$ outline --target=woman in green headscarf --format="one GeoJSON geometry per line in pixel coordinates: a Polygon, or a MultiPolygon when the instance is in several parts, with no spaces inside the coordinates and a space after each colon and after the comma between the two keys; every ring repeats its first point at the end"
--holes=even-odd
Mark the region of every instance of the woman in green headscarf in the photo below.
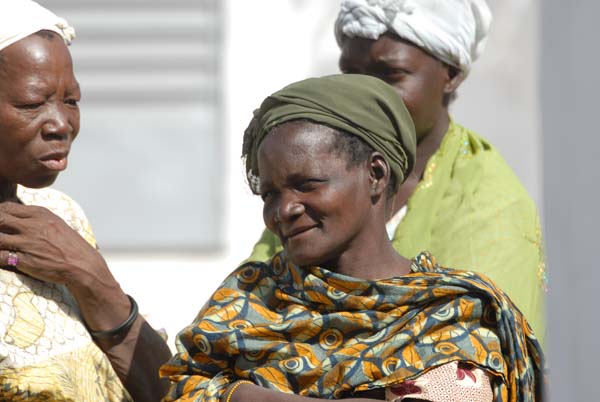
{"type": "Polygon", "coordinates": [[[398,254],[387,237],[385,225],[394,193],[413,166],[415,154],[415,129],[406,108],[390,86],[373,77],[346,75],[309,79],[291,85],[266,98],[246,131],[243,149],[251,189],[265,200],[263,214],[266,226],[279,237],[284,249],[267,263],[248,262],[232,272],[206,303],[193,323],[177,336],[178,354],[160,370],[173,384],[165,400],[229,402],[254,401],[309,402],[307,397],[326,399],[357,398],[400,400],[413,397],[435,401],[540,401],[542,352],[526,321],[505,294],[479,274],[441,268],[427,252],[410,260],[398,254]]]}

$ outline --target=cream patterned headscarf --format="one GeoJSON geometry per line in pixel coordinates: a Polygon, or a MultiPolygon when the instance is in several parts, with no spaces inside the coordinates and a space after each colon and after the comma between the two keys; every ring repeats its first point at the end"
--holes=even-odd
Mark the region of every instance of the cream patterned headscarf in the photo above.
{"type": "Polygon", "coordinates": [[[58,33],[64,40],[68,46],[75,37],[75,30],[66,21],[32,0],[0,0],[0,51],[12,44],[32,34],[41,30],[49,30],[58,33]]]}
{"type": "Polygon", "coordinates": [[[485,0],[342,0],[339,14],[335,24],[335,32],[337,41],[340,46],[344,37],[358,37],[376,40],[385,32],[390,31],[413,43],[434,56],[450,65],[460,68],[461,72],[466,76],[470,69],[471,64],[483,51],[492,19],[491,13],[485,0]]]}

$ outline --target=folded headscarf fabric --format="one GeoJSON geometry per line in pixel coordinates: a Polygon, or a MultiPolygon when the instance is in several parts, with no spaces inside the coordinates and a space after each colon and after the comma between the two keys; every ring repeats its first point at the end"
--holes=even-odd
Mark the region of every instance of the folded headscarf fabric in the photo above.
{"type": "Polygon", "coordinates": [[[258,188],[258,170],[257,151],[262,140],[274,127],[289,121],[304,119],[329,126],[359,137],[376,150],[383,154],[396,178],[398,184],[402,183],[413,166],[416,153],[416,141],[414,125],[407,109],[393,88],[378,78],[361,75],[344,74],[313,78],[294,83],[267,97],[254,113],[254,117],[246,130],[244,137],[243,155],[246,159],[246,169],[250,185],[255,193],[258,188]]]}
{"type": "Polygon", "coordinates": [[[75,30],[66,21],[32,0],[2,0],[0,3],[0,51],[12,44],[36,32],[43,30],[48,30],[58,33],[64,40],[68,46],[75,37],[75,30]]]}
{"type": "Polygon", "coordinates": [[[358,37],[376,40],[383,34],[389,31],[414,44],[446,63],[459,68],[464,75],[468,74],[471,64],[483,51],[492,19],[491,13],[485,0],[343,0],[335,26],[336,38],[340,46],[344,37],[358,37]]]}
{"type": "Polygon", "coordinates": [[[360,392],[393,387],[451,362],[467,363],[484,371],[490,377],[494,402],[535,402],[541,400],[541,388],[544,377],[544,355],[525,319],[507,296],[486,278],[475,273],[441,268],[427,252],[415,257],[411,274],[373,281],[355,278],[332,272],[320,267],[297,267],[281,252],[268,263],[248,263],[235,270],[212,296],[191,325],[179,333],[176,341],[179,353],[160,369],[161,376],[174,382],[164,401],[218,402],[231,383],[240,379],[249,380],[263,387],[282,392],[323,399],[343,399],[361,396],[360,392]]]}

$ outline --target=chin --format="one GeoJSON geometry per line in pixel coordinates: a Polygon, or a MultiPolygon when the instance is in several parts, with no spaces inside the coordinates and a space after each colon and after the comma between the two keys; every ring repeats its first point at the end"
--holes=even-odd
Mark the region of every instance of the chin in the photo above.
{"type": "Polygon", "coordinates": [[[322,266],[327,260],[325,255],[314,248],[308,250],[290,249],[286,249],[286,253],[289,259],[296,265],[301,267],[314,266],[322,266]]]}
{"type": "Polygon", "coordinates": [[[296,251],[286,250],[287,255],[290,260],[296,265],[301,267],[319,265],[319,259],[312,255],[296,251]]]}
{"type": "Polygon", "coordinates": [[[41,176],[25,178],[20,179],[17,183],[25,187],[37,189],[38,188],[42,188],[47,187],[53,184],[57,180],[58,174],[59,173],[45,176],[41,176]]]}

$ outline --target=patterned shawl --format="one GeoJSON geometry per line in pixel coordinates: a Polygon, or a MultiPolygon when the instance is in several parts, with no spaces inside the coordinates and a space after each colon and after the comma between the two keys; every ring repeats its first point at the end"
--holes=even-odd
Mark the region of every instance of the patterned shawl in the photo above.
{"type": "Polygon", "coordinates": [[[230,382],[240,379],[248,379],[261,386],[283,392],[327,399],[348,398],[356,392],[384,388],[418,376],[435,367],[454,361],[467,361],[485,370],[491,378],[495,401],[530,402],[541,400],[543,356],[538,343],[522,315],[509,299],[486,278],[474,273],[440,268],[429,254],[420,254],[414,261],[411,274],[383,280],[369,281],[337,274],[318,267],[300,268],[287,261],[284,253],[279,253],[269,264],[249,263],[241,266],[228,277],[203,308],[194,323],[179,333],[177,341],[179,353],[161,368],[161,375],[174,382],[165,400],[218,402],[230,382]]]}

